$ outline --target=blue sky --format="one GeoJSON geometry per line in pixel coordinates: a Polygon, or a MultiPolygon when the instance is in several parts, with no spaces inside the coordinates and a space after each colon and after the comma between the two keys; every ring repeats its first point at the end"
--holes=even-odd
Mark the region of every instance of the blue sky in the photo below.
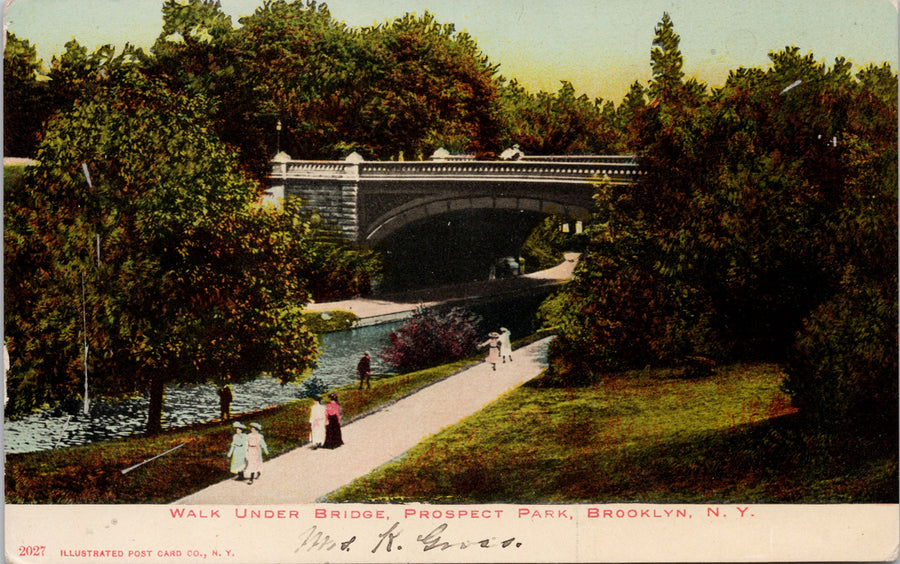
{"type": "MultiPolygon", "coordinates": [[[[686,74],[718,87],[730,70],[742,66],[768,66],[768,52],[793,45],[829,64],[838,56],[844,56],[858,67],[887,61],[897,70],[898,34],[898,12],[893,0],[568,0],[561,2],[526,0],[334,0],[325,2],[335,18],[353,27],[369,25],[411,13],[433,12],[439,21],[454,23],[458,30],[466,30],[505,77],[514,77],[530,89],[556,91],[562,79],[571,81],[578,92],[619,102],[634,79],[646,83],[650,73],[650,51],[655,27],[665,11],[669,13],[681,38],[686,74]]],[[[35,45],[46,64],[72,37],[92,49],[108,43],[120,46],[128,42],[148,49],[162,27],[161,0],[13,0],[3,20],[10,30],[35,45]]],[[[232,17],[233,24],[262,4],[262,0],[221,0],[222,9],[232,17]]]]}

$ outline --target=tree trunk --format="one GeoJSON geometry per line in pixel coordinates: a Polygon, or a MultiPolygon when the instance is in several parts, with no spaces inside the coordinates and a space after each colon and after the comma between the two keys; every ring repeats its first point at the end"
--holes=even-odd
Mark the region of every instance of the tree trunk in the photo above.
{"type": "Polygon", "coordinates": [[[146,433],[152,435],[161,432],[162,428],[162,420],[164,400],[164,394],[165,386],[162,378],[156,377],[151,380],[148,416],[146,428],[146,433]]]}

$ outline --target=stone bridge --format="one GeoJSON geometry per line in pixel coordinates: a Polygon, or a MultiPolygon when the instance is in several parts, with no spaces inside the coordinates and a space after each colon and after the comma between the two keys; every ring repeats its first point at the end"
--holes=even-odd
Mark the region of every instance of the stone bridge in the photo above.
{"type": "Polygon", "coordinates": [[[318,210],[327,221],[336,226],[352,241],[373,245],[406,225],[445,213],[469,210],[514,210],[558,215],[584,221],[589,217],[596,182],[603,180],[613,183],[632,183],[639,173],[633,156],[526,156],[515,150],[511,159],[485,161],[450,155],[440,149],[427,161],[366,161],[354,153],[342,161],[299,161],[281,153],[272,160],[267,197],[276,199],[299,197],[309,206],[318,210]]]}

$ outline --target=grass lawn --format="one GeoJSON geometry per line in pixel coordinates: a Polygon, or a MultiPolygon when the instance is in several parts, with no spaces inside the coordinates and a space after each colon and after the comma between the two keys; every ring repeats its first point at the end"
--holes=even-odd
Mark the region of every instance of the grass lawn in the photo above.
{"type": "MultiPolygon", "coordinates": [[[[252,413],[238,415],[230,422],[218,421],[173,429],[152,437],[136,436],[77,447],[64,448],[34,453],[6,455],[5,483],[6,501],[12,503],[152,503],[170,502],[232,476],[225,456],[231,443],[232,421],[238,420],[248,424],[252,421],[261,423],[271,457],[301,446],[309,437],[309,398],[252,413]],[[182,444],[177,450],[124,474],[121,471],[182,444]]],[[[359,391],[354,383],[338,390],[346,422],[448,376],[467,365],[481,360],[479,354],[478,360],[468,359],[433,368],[405,374],[373,379],[371,390],[359,391]]]]}
{"type": "Polygon", "coordinates": [[[649,502],[898,502],[897,443],[894,430],[868,438],[861,436],[827,442],[805,436],[786,396],[778,389],[783,376],[776,365],[737,365],[721,368],[708,378],[683,379],[672,370],[647,370],[631,372],[609,378],[589,388],[569,390],[523,386],[482,411],[416,446],[405,456],[331,495],[330,501],[517,502],[641,501],[649,502]]]}

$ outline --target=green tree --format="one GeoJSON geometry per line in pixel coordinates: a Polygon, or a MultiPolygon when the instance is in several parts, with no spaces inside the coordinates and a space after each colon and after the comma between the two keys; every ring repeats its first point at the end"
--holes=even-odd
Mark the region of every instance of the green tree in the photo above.
{"type": "Polygon", "coordinates": [[[540,92],[536,95],[530,94],[515,81],[511,81],[502,88],[502,112],[505,130],[501,139],[505,147],[518,144],[526,154],[560,155],[567,154],[601,154],[610,152],[615,148],[617,135],[614,130],[613,114],[604,111],[606,107],[601,99],[590,101],[586,95],[576,96],[574,85],[564,80],[556,93],[540,92]]]}
{"type": "Polygon", "coordinates": [[[3,81],[4,156],[17,157],[32,157],[35,153],[42,125],[51,113],[48,87],[46,81],[42,80],[45,72],[42,62],[37,56],[35,47],[27,40],[19,38],[11,32],[6,32],[6,45],[4,53],[3,81]]]}
{"type": "Polygon", "coordinates": [[[365,46],[378,56],[372,63],[376,66],[370,96],[363,110],[364,123],[370,124],[366,135],[379,140],[374,152],[383,157],[399,154],[426,156],[440,147],[459,152],[465,151],[480,154],[491,150],[496,146],[499,126],[496,116],[497,92],[494,78],[497,69],[480,50],[472,37],[464,32],[458,32],[453,24],[438,22],[432,13],[426,12],[421,16],[407,14],[388,23],[365,29],[362,36],[365,46]]]}
{"type": "MultiPolygon", "coordinates": [[[[632,187],[598,186],[596,215],[589,233],[592,240],[566,293],[573,307],[558,312],[562,335],[552,346],[551,374],[561,383],[583,382],[602,371],[640,365],[690,363],[697,357],[785,360],[790,350],[797,373],[790,384],[798,404],[824,415],[839,395],[803,396],[816,387],[813,367],[822,367],[824,360],[810,357],[818,346],[791,346],[800,330],[808,343],[835,343],[857,329],[880,335],[874,349],[861,355],[870,360],[893,354],[897,341],[885,339],[891,326],[882,324],[878,330],[843,324],[832,334],[823,333],[837,312],[872,312],[896,302],[897,206],[896,76],[887,66],[863,68],[854,80],[848,63],[839,57],[830,68],[793,48],[771,53],[769,69],[739,69],[731,73],[725,85],[709,94],[701,84],[683,79],[677,37],[668,18],[663,19],[654,42],[653,73],[647,104],[635,103],[629,142],[637,148],[642,175],[632,187]],[[874,290],[850,296],[848,281],[874,290]]],[[[873,378],[891,400],[890,367],[874,376],[860,373],[861,362],[838,368],[837,382],[873,378]]]]}
{"type": "Polygon", "coordinates": [[[204,95],[217,103],[211,118],[220,137],[241,150],[241,159],[256,178],[262,179],[277,148],[297,158],[341,158],[354,149],[368,158],[392,158],[400,156],[425,156],[441,146],[458,151],[483,152],[496,145],[498,126],[494,113],[496,91],[493,77],[495,70],[469,35],[457,32],[451,24],[439,24],[431,14],[405,16],[384,24],[356,30],[334,20],[325,5],[310,1],[274,0],[263,4],[251,15],[241,19],[239,28],[231,28],[218,3],[207,0],[169,1],[164,6],[164,29],[152,50],[158,57],[152,73],[165,79],[173,88],[204,95]]]}
{"type": "Polygon", "coordinates": [[[664,13],[661,22],[656,26],[651,55],[651,66],[652,76],[649,88],[649,94],[651,98],[669,97],[678,91],[683,82],[683,59],[680,49],[680,37],[674,30],[674,25],[668,13],[664,13]]]}
{"type": "Polygon", "coordinates": [[[161,428],[164,385],[169,382],[241,381],[267,373],[285,382],[299,379],[315,357],[315,339],[304,326],[300,312],[309,295],[305,289],[311,258],[306,243],[312,229],[293,211],[256,205],[261,188],[239,172],[233,155],[206,127],[204,100],[174,94],[134,73],[128,82],[112,86],[54,118],[38,151],[38,165],[29,168],[23,191],[7,194],[6,324],[14,361],[10,384],[11,410],[19,411],[81,395],[86,343],[91,395],[113,397],[147,391],[151,399],[147,427],[150,433],[161,428]],[[83,164],[90,173],[90,182],[83,176],[83,164]]]}

